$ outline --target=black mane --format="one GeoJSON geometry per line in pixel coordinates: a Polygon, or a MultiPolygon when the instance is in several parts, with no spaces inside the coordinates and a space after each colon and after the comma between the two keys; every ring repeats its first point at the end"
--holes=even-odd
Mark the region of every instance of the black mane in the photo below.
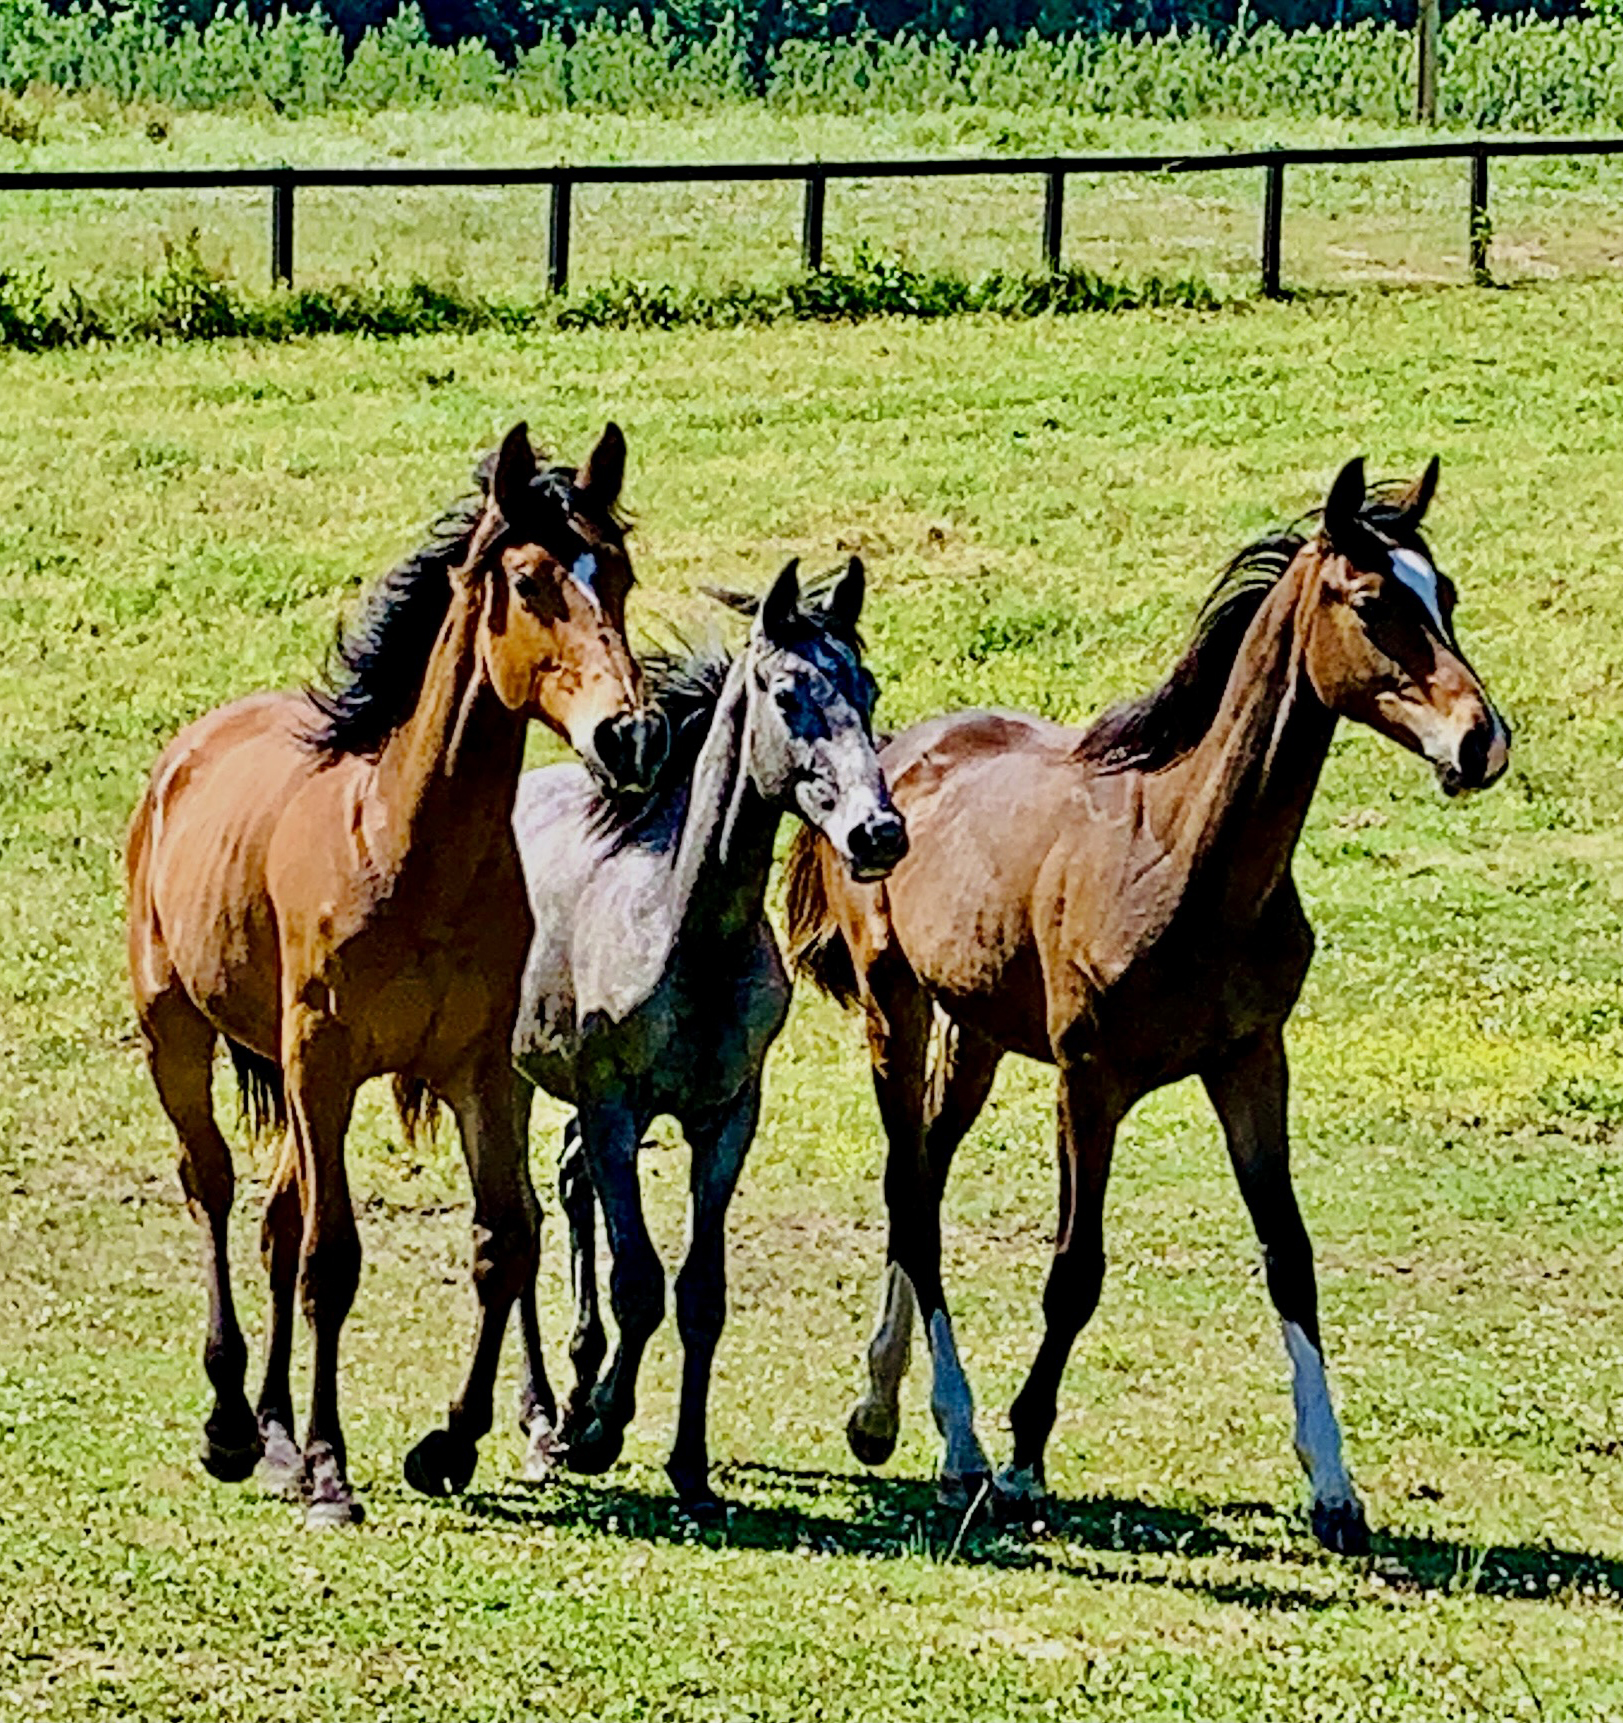
{"type": "MultiPolygon", "coordinates": [[[[1246,545],[1225,567],[1200,610],[1190,642],[1164,682],[1146,694],[1109,708],[1085,733],[1078,745],[1077,756],[1112,770],[1158,771],[1186,755],[1197,745],[1214,720],[1242,641],[1258,611],[1298,554],[1318,530],[1322,511],[1316,510],[1246,545]]],[[[1394,482],[1372,486],[1360,515],[1364,523],[1391,538],[1403,519],[1407,487],[1394,482]]],[[[1400,534],[1410,546],[1424,552],[1424,543],[1411,531],[1400,534]]]]}
{"type": "MultiPolygon", "coordinates": [[[[376,755],[416,707],[427,665],[451,600],[450,573],[463,562],[485,510],[495,459],[488,455],[475,472],[482,489],[449,508],[434,525],[425,544],[373,584],[347,627],[340,625],[321,683],[306,685],[305,693],[316,713],[305,734],[310,746],[329,755],[376,755]]],[[[531,495],[537,506],[569,510],[574,473],[570,468],[544,469],[532,482],[531,495]]]]}
{"type": "Polygon", "coordinates": [[[674,792],[691,779],[735,658],[717,645],[697,648],[658,649],[641,654],[644,693],[648,706],[664,718],[668,732],[668,749],[651,785],[639,790],[618,790],[599,785],[593,823],[600,829],[626,836],[667,806],[674,792]]]}

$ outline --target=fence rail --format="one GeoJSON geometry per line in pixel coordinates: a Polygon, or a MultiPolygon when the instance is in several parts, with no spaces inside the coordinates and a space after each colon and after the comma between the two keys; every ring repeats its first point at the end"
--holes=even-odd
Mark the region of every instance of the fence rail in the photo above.
{"type": "Polygon", "coordinates": [[[582,185],[655,185],[801,181],[803,185],[802,258],[811,272],[822,268],[828,181],[896,178],[1029,177],[1044,182],[1041,240],[1043,262],[1052,270],[1061,267],[1066,176],[1217,174],[1259,170],[1265,175],[1259,258],[1262,290],[1271,297],[1281,294],[1286,168],[1458,160],[1470,164],[1467,233],[1472,280],[1486,285],[1491,228],[1488,167],[1491,159],[1623,156],[1623,138],[1476,138],[1414,144],[1250,150],[1204,154],[1077,155],[848,161],[516,166],[291,167],[162,170],[28,170],[0,172],[0,192],[265,189],[271,193],[271,268],[273,285],[291,286],[294,278],[295,196],[300,188],[550,187],[548,287],[562,294],[568,283],[573,188],[582,185]]]}

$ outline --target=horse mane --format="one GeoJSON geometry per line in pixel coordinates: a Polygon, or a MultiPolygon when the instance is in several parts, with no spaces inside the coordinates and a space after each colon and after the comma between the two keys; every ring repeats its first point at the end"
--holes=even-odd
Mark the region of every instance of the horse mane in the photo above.
{"type": "MultiPolygon", "coordinates": [[[[493,453],[482,460],[474,473],[480,489],[451,506],[435,521],[424,544],[371,585],[347,627],[341,621],[320,681],[306,685],[304,693],[316,712],[304,735],[309,745],[324,754],[375,756],[416,707],[430,657],[451,602],[451,571],[463,562],[484,513],[496,464],[493,453]]],[[[568,467],[545,468],[531,484],[531,497],[567,508],[574,474],[568,467]]]]}
{"type": "MultiPolygon", "coordinates": [[[[1189,642],[1164,682],[1144,695],[1111,707],[1086,731],[1077,746],[1077,757],[1111,770],[1158,771],[1194,750],[1215,718],[1243,640],[1258,611],[1299,554],[1318,531],[1323,510],[1314,510],[1288,525],[1265,534],[1241,549],[1226,565],[1202,606],[1189,642]]],[[[1407,487],[1395,480],[1371,486],[1359,518],[1366,524],[1392,537],[1403,521],[1407,487]]],[[[1399,533],[1406,542],[1423,551],[1424,545],[1412,528],[1399,533]]]]}

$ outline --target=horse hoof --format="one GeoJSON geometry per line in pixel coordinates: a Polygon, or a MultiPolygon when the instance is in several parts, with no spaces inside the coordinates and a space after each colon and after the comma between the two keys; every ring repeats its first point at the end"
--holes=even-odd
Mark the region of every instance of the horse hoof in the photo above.
{"type": "Polygon", "coordinates": [[[623,1432],[606,1427],[600,1417],[592,1417],[569,1443],[564,1461],[572,1472],[587,1475],[596,1475],[607,1471],[619,1457],[623,1444],[623,1432]]]}
{"type": "Polygon", "coordinates": [[[863,1422],[865,1407],[859,1406],[852,1414],[846,1426],[846,1435],[849,1448],[856,1459],[866,1467],[875,1468],[884,1464],[891,1458],[897,1445],[898,1431],[894,1428],[887,1432],[874,1432],[863,1422]]]}
{"type": "Polygon", "coordinates": [[[680,1496],[675,1510],[677,1519],[701,1529],[708,1529],[725,1525],[728,1518],[728,1509],[726,1503],[706,1490],[702,1492],[680,1496]]]}
{"type": "Polygon", "coordinates": [[[410,1487],[425,1495],[441,1497],[462,1493],[472,1478],[477,1462],[476,1444],[455,1436],[450,1430],[436,1429],[429,1432],[407,1455],[403,1467],[405,1479],[410,1487]]]}
{"type": "Polygon", "coordinates": [[[989,1500],[993,1493],[993,1485],[991,1475],[985,1472],[971,1472],[956,1476],[942,1475],[937,1480],[937,1505],[960,1514],[972,1511],[989,1500]]]}
{"type": "Polygon", "coordinates": [[[534,1484],[547,1484],[568,1461],[568,1447],[556,1429],[542,1419],[536,1419],[529,1427],[527,1447],[521,1475],[524,1481],[534,1484]]]}
{"type": "Polygon", "coordinates": [[[1311,1513],[1312,1530],[1319,1543],[1328,1550],[1339,1555],[1356,1557],[1368,1555],[1370,1551],[1370,1533],[1361,1505],[1356,1500],[1327,1504],[1314,1502],[1311,1513]]]}
{"type": "Polygon", "coordinates": [[[1046,1518],[1048,1496],[1041,1466],[1016,1467],[1008,1464],[999,1471],[994,1481],[993,1515],[1000,1524],[1029,1527],[1046,1518]]]}
{"type": "Polygon", "coordinates": [[[361,1524],[364,1519],[364,1509],[361,1503],[348,1493],[323,1496],[312,1500],[306,1505],[304,1519],[307,1529],[318,1530],[361,1524]]]}
{"type": "Polygon", "coordinates": [[[256,1475],[260,1483],[272,1493],[293,1500],[303,1499],[307,1492],[307,1481],[303,1454],[284,1426],[277,1422],[267,1421],[261,1426],[262,1452],[256,1475]]]}
{"type": "Polygon", "coordinates": [[[316,1529],[361,1524],[365,1512],[355,1497],[336,1454],[325,1444],[319,1444],[306,1458],[306,1479],[307,1501],[304,1522],[309,1529],[316,1529]]]}
{"type": "Polygon", "coordinates": [[[262,1443],[257,1424],[250,1414],[235,1418],[223,1417],[216,1411],[205,1423],[200,1458],[205,1471],[217,1480],[228,1483],[241,1483],[251,1477],[261,1457],[262,1443]]]}

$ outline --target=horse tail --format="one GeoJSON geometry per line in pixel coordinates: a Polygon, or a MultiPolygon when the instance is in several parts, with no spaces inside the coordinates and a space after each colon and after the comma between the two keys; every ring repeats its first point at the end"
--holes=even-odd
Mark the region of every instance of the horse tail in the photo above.
{"type": "Polygon", "coordinates": [[[786,893],[790,963],[795,973],[809,978],[815,986],[845,1006],[855,1005],[858,995],[858,982],[851,951],[830,903],[824,864],[826,847],[815,831],[803,826],[792,841],[787,862],[786,893]]]}
{"type": "Polygon", "coordinates": [[[440,1110],[439,1098],[424,1079],[397,1073],[392,1080],[393,1096],[407,1146],[414,1148],[421,1136],[433,1137],[440,1110]]]}
{"type": "Polygon", "coordinates": [[[227,1036],[227,1044],[235,1074],[242,1115],[254,1139],[281,1135],[288,1127],[288,1115],[283,1074],[278,1061],[255,1052],[227,1036]]]}

